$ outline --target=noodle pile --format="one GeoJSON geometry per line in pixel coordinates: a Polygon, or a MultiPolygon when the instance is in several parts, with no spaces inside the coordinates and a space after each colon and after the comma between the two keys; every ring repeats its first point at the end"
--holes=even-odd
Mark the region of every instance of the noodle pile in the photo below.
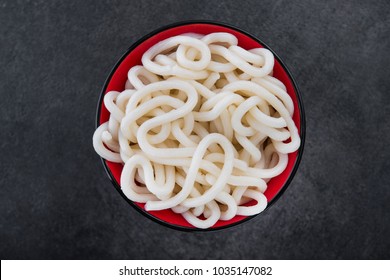
{"type": "Polygon", "coordinates": [[[130,68],[124,92],[110,91],[104,95],[104,105],[110,113],[109,121],[100,125],[94,133],[93,144],[97,153],[106,160],[124,164],[120,182],[123,193],[132,201],[144,203],[147,211],[169,209],[181,214],[189,223],[198,228],[210,228],[219,220],[229,220],[238,215],[248,216],[258,214],[266,208],[267,200],[264,195],[269,179],[281,174],[288,164],[288,153],[296,151],[300,145],[300,138],[292,117],[294,110],[293,102],[282,82],[272,76],[275,56],[265,48],[246,50],[238,46],[236,37],[228,33],[214,33],[207,35],[188,33],[161,41],[144,53],[141,65],[130,68]],[[250,206],[244,205],[251,200],[258,202],[250,206]]]}

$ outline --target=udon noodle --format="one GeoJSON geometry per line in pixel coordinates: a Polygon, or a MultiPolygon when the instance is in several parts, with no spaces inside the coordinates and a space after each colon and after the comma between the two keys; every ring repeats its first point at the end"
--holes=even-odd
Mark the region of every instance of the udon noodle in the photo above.
{"type": "Polygon", "coordinates": [[[238,215],[256,215],[267,207],[267,199],[264,195],[269,180],[283,172],[287,165],[289,153],[296,151],[300,145],[299,133],[293,120],[294,106],[284,84],[273,76],[274,56],[268,49],[260,48],[247,50],[240,47],[236,37],[228,33],[214,33],[207,35],[190,33],[169,38],[158,43],[145,52],[142,58],[142,65],[132,67],[128,72],[128,79],[123,92],[111,91],[104,95],[104,105],[110,113],[109,120],[98,127],[93,135],[93,145],[97,153],[106,160],[124,164],[120,182],[123,193],[132,201],[145,203],[145,211],[169,209],[181,214],[189,223],[198,228],[210,228],[219,220],[229,220],[238,215]]]}

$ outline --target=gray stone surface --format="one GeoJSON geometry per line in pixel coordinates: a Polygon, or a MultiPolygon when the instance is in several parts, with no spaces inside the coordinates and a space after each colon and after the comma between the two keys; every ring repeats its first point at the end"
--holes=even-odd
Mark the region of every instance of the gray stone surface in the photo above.
{"type": "Polygon", "coordinates": [[[390,148],[390,78],[390,1],[384,1],[114,1],[0,1],[0,117],[1,123],[0,160],[0,257],[8,259],[173,259],[381,259],[390,257],[390,148]],[[208,233],[185,233],[163,227],[147,219],[128,206],[111,185],[92,146],[96,104],[100,89],[113,64],[130,45],[143,35],[163,25],[187,19],[205,19],[222,21],[239,27],[263,39],[283,58],[297,80],[302,92],[307,118],[307,136],[304,156],[299,170],[291,185],[280,200],[265,214],[243,225],[224,231],[208,233]]]}

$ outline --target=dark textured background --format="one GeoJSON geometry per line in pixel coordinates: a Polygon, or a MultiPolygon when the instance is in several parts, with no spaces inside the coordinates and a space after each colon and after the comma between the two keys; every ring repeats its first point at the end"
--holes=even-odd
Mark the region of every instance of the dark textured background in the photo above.
{"type": "Polygon", "coordinates": [[[0,258],[93,259],[107,258],[152,259],[190,258],[243,259],[375,259],[390,258],[390,123],[390,31],[390,1],[236,1],[8,1],[0,0],[0,117],[1,153],[0,170],[0,258]],[[96,105],[101,87],[112,66],[126,49],[143,35],[163,25],[187,19],[211,19],[233,24],[263,39],[282,57],[296,78],[301,89],[307,116],[307,136],[304,156],[297,174],[288,190],[272,208],[261,216],[245,224],[229,230],[209,233],[185,233],[163,227],[145,218],[129,206],[112,187],[92,146],[96,105]]]}

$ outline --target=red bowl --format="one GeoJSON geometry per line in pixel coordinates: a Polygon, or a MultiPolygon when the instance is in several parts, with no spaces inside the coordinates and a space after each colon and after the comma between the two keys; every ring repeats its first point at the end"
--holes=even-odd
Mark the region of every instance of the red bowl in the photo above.
{"type": "MultiPolygon", "coordinates": [[[[110,91],[123,91],[125,88],[125,83],[127,79],[127,73],[130,68],[136,65],[141,65],[141,59],[144,52],[160,41],[173,36],[191,32],[205,34],[217,32],[227,32],[235,35],[238,39],[238,45],[246,49],[261,47],[269,49],[275,55],[274,76],[284,83],[294,103],[294,112],[293,119],[299,131],[301,139],[301,145],[298,151],[289,154],[289,159],[287,167],[282,174],[271,179],[268,183],[268,187],[265,193],[268,201],[267,209],[277,200],[286,189],[291,181],[297,169],[302,156],[305,136],[305,120],[303,107],[299,91],[295,82],[291,74],[282,61],[265,43],[244,31],[226,24],[206,21],[191,21],[177,23],[167,26],[158,29],[145,36],[131,46],[114,66],[105,83],[98,102],[96,123],[97,127],[104,122],[108,121],[109,113],[105,107],[103,102],[103,98],[106,93],[110,91]]],[[[194,230],[205,231],[227,228],[249,220],[256,216],[236,216],[232,219],[228,221],[219,221],[212,227],[208,229],[200,229],[196,228],[190,224],[179,214],[177,214],[170,210],[154,211],[148,211],[144,210],[144,204],[131,201],[122,193],[120,186],[120,178],[123,165],[102,159],[103,165],[114,186],[128,203],[145,216],[163,225],[176,229],[194,231],[194,230]]]]}

